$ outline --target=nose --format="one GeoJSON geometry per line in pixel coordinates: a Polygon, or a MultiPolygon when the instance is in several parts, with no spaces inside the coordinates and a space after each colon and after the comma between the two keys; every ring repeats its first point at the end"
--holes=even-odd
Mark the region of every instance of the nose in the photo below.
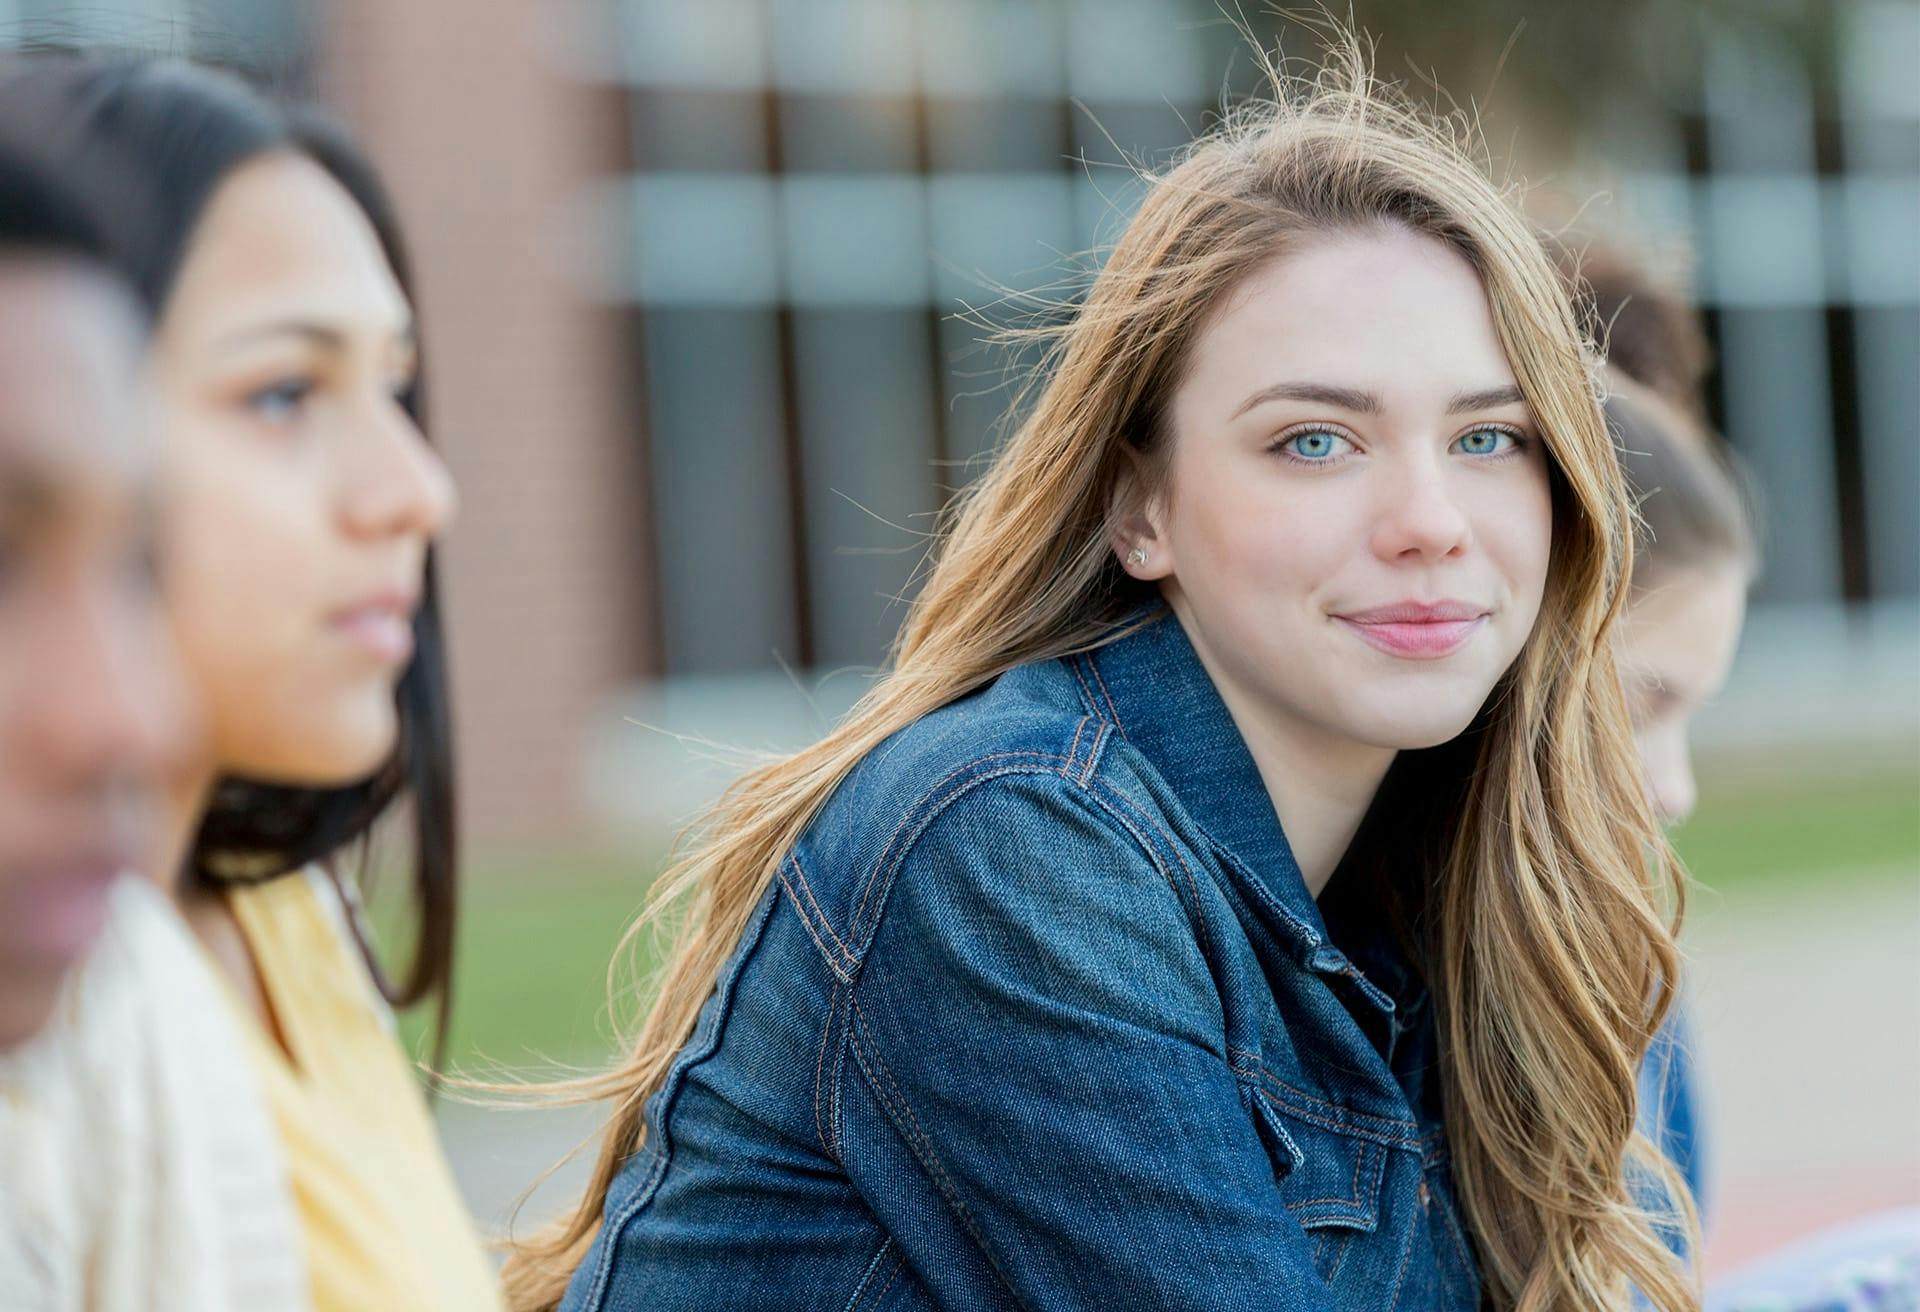
{"type": "Polygon", "coordinates": [[[1643,737],[1641,748],[1643,771],[1649,799],[1662,820],[1669,824],[1678,824],[1689,816],[1697,801],[1697,788],[1691,764],[1689,746],[1683,734],[1673,731],[1655,731],[1643,737]]]}
{"type": "Polygon", "coordinates": [[[1466,550],[1472,540],[1471,522],[1457,501],[1443,468],[1433,462],[1410,462],[1402,477],[1390,483],[1373,531],[1372,548],[1381,559],[1392,562],[1407,560],[1439,560],[1466,550]]]}
{"type": "Polygon", "coordinates": [[[416,537],[430,540],[449,527],[457,510],[457,494],[450,474],[439,454],[428,443],[409,415],[396,403],[384,396],[375,399],[364,412],[358,441],[346,445],[355,453],[343,481],[341,512],[350,532],[362,538],[416,537]]]}

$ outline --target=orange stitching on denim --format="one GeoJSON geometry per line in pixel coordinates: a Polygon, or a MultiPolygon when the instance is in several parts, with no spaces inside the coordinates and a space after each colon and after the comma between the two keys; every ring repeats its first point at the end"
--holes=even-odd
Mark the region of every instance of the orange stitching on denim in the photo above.
{"type": "Polygon", "coordinates": [[[905,1264],[904,1256],[897,1254],[895,1264],[887,1279],[886,1284],[881,1287],[874,1299],[874,1305],[878,1306],[892,1286],[905,1264]]]}
{"type": "Polygon", "coordinates": [[[1077,756],[1078,748],[1086,725],[1091,716],[1082,718],[1077,725],[1075,735],[1066,759],[1062,764],[1060,772],[1063,777],[1069,776],[1074,762],[1077,756]]]}
{"type": "MultiPolygon", "coordinates": [[[[1335,1115],[1332,1119],[1315,1123],[1416,1151],[1422,1150],[1424,1140],[1419,1137],[1417,1123],[1348,1108],[1316,1096],[1282,1080],[1270,1072],[1256,1051],[1232,1045],[1229,1049],[1230,1067],[1240,1073],[1258,1077],[1311,1107],[1323,1108],[1335,1115]],[[1414,1132],[1410,1135],[1390,1133],[1388,1129],[1414,1132]],[[1356,1124],[1355,1120],[1375,1123],[1371,1125],[1356,1124]]],[[[1276,1103],[1308,1120],[1313,1119],[1296,1104],[1274,1097],[1276,1103]]]]}
{"type": "Polygon", "coordinates": [[[1126,731],[1113,698],[1098,667],[1097,658],[1090,655],[1087,662],[1099,686],[1115,725],[1120,731],[1123,737],[1127,736],[1126,731]]]}
{"type": "Polygon", "coordinates": [[[813,1101],[816,1130],[822,1149],[830,1159],[839,1164],[840,1159],[833,1147],[822,1116],[822,1077],[824,1070],[824,1059],[833,1027],[834,1016],[838,1005],[838,992],[830,993],[829,1007],[816,1060],[815,1084],[813,1101]]]}
{"type": "Polygon", "coordinates": [[[1102,785],[1096,792],[1112,798],[1154,828],[1179,862],[1193,896],[1193,915],[1198,921],[1204,951],[1206,942],[1210,939],[1206,917],[1192,870],[1174,839],[1164,826],[1152,815],[1141,810],[1116,789],[1102,785]]]}
{"type": "Polygon", "coordinates": [[[886,1258],[891,1254],[895,1260],[887,1282],[875,1296],[873,1301],[877,1303],[891,1285],[903,1259],[891,1236],[886,1236],[863,1273],[862,1278],[842,1312],[857,1312],[867,1301],[877,1273],[886,1258]]]}
{"type": "Polygon", "coordinates": [[[849,966],[858,962],[856,956],[835,931],[828,917],[815,896],[794,853],[789,853],[784,864],[791,867],[826,935],[831,938],[849,966]]]}
{"type": "Polygon", "coordinates": [[[1352,1250],[1351,1233],[1346,1233],[1339,1236],[1338,1255],[1324,1277],[1325,1282],[1331,1287],[1337,1278],[1339,1270],[1343,1267],[1345,1258],[1352,1250]]]}
{"type": "Polygon", "coordinates": [[[974,759],[952,770],[923,794],[920,800],[903,815],[892,832],[868,879],[849,926],[850,934],[860,924],[868,898],[885,870],[899,836],[909,823],[917,818],[921,821],[915,828],[916,837],[940,812],[950,799],[941,799],[941,806],[932,805],[941,789],[958,777],[991,761],[1010,759],[1037,759],[1058,763],[1061,759],[1057,754],[1034,751],[996,753],[974,759]]]}
{"type": "Polygon", "coordinates": [[[886,1083],[886,1091],[875,1088],[884,1103],[888,1091],[907,1118],[924,1148],[926,1164],[936,1178],[936,1184],[962,1224],[980,1247],[1004,1285],[1005,1279],[984,1238],[977,1229],[953,1183],[933,1150],[932,1143],[882,1061],[863,1012],[855,995],[848,994],[854,1026],[866,1033],[868,1050],[863,1057],[862,1050],[856,1045],[856,1057],[865,1066],[871,1061],[870,1073],[876,1073],[886,1083]]]}
{"type": "Polygon", "coordinates": [[[1077,782],[1084,788],[1088,785],[1101,753],[1101,749],[1110,727],[1104,722],[1100,722],[1094,739],[1089,748],[1088,758],[1077,782]]]}
{"type": "MultiPolygon", "coordinates": [[[[1285,1100],[1265,1089],[1259,1091],[1290,1114],[1310,1123],[1335,1132],[1368,1139],[1378,1142],[1383,1137],[1381,1132],[1355,1125],[1351,1120],[1338,1119],[1285,1100]]],[[[1298,1092],[1264,1072],[1259,1072],[1262,1078],[1292,1092],[1298,1092]]],[[[1404,1139],[1388,1139],[1393,1145],[1412,1149],[1412,1144],[1404,1139]]],[[[1312,1102],[1320,1102],[1309,1095],[1300,1095],[1312,1102]]],[[[1321,1102],[1320,1106],[1333,1106],[1321,1102]]]]}
{"type": "Polygon", "coordinates": [[[1084,705],[1090,713],[1099,714],[1100,707],[1091,687],[1087,682],[1079,667],[1083,657],[1072,656],[1065,658],[1064,662],[1080,688],[1084,705]]]}
{"type": "Polygon", "coordinates": [[[1387,1309],[1392,1309],[1398,1304],[1400,1294],[1403,1288],[1414,1245],[1414,1235],[1413,1228],[1409,1226],[1406,1237],[1406,1247],[1403,1253],[1401,1264],[1396,1276],[1393,1292],[1387,1304],[1387,1309]]]}
{"type": "Polygon", "coordinates": [[[1351,1195],[1345,1198],[1334,1196],[1297,1200],[1286,1205],[1291,1209],[1321,1205],[1337,1205],[1353,1208],[1358,1215],[1370,1215],[1370,1210],[1361,1196],[1360,1180],[1366,1156],[1375,1145],[1360,1143],[1354,1155],[1354,1175],[1350,1185],[1351,1195]]]}
{"type": "Polygon", "coordinates": [[[799,897],[785,876],[783,863],[776,871],[776,877],[794,904],[796,914],[821,953],[832,974],[843,983],[848,982],[843,972],[846,968],[837,962],[832,951],[828,948],[815,929],[810,918],[799,904],[799,897]]]}

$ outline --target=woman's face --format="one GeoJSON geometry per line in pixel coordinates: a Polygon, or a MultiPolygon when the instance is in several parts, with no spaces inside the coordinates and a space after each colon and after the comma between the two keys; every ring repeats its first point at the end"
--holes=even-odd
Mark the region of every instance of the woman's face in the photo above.
{"type": "Polygon", "coordinates": [[[152,460],[137,386],[143,341],[131,293],[97,271],[56,260],[0,257],[0,1050],[27,1039],[52,1013],[64,973],[82,956],[105,923],[111,884],[151,856],[159,776],[185,748],[192,721],[153,584],[152,460]]]}
{"type": "Polygon", "coordinates": [[[1621,659],[1623,681],[1650,798],[1662,818],[1673,824],[1685,819],[1694,807],[1696,792],[1690,757],[1689,731],[1696,712],[1719,693],[1728,678],[1744,619],[1748,569],[1743,561],[1729,560],[1677,570],[1635,597],[1622,622],[1621,659]]]}
{"type": "Polygon", "coordinates": [[[1316,240],[1262,268],[1230,295],[1195,342],[1187,374],[1172,399],[1169,475],[1132,523],[1145,535],[1118,543],[1150,554],[1129,572],[1159,582],[1231,705],[1255,706],[1276,728],[1315,740],[1400,750],[1435,745],[1462,732],[1520,651],[1535,621],[1547,576],[1552,528],[1547,455],[1498,341],[1481,281],[1462,257],[1433,239],[1395,228],[1316,240]]]}
{"type": "Polygon", "coordinates": [[[215,769],[274,782],[322,786],[350,782],[373,772],[392,751],[398,727],[394,688],[412,653],[411,619],[420,602],[427,547],[454,511],[449,474],[397,400],[413,379],[416,362],[411,311],[366,216],[345,190],[309,158],[289,152],[263,156],[235,170],[217,189],[197,227],[159,324],[153,360],[161,413],[171,524],[165,579],[167,601],[189,671],[205,704],[215,769]]]}

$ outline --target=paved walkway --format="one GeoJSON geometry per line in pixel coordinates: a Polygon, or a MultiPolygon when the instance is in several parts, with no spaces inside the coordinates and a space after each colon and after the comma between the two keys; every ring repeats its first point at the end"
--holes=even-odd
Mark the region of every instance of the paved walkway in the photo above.
{"type": "Polygon", "coordinates": [[[1723,1270],[1831,1222],[1900,1204],[1920,1204],[1920,870],[1905,870],[1745,895],[1738,902],[1704,894],[1692,905],[1688,928],[1701,1062],[1705,1070],[1714,1186],[1710,1194],[1709,1270],[1723,1270]]]}

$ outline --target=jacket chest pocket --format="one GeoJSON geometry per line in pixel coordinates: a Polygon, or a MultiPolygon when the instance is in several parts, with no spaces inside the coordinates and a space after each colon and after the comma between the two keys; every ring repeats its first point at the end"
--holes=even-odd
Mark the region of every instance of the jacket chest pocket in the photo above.
{"type": "Polygon", "coordinates": [[[1260,1077],[1240,1076],[1240,1095],[1268,1152],[1283,1204],[1313,1241],[1315,1264],[1322,1278],[1332,1283],[1346,1259],[1353,1240],[1377,1230],[1388,1151],[1383,1144],[1349,1129],[1304,1094],[1296,1098],[1270,1092],[1260,1077]]]}

